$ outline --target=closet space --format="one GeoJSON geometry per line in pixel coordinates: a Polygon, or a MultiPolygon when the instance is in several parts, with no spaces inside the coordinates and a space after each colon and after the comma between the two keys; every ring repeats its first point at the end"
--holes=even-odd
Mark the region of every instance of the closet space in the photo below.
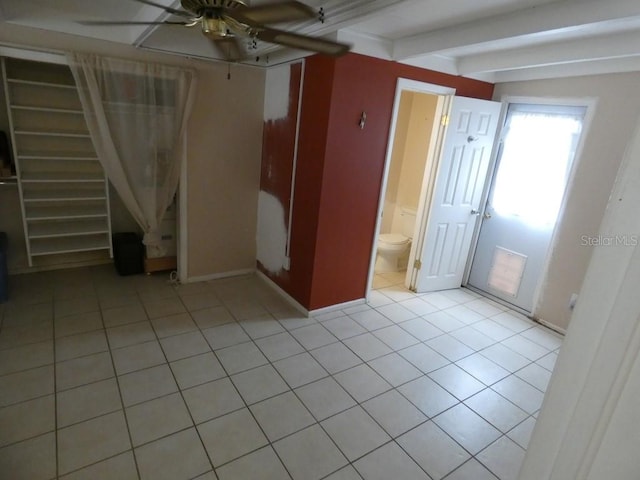
{"type": "Polygon", "coordinates": [[[68,66],[11,58],[2,58],[2,74],[7,107],[10,137],[13,152],[29,267],[43,267],[66,264],[95,263],[108,260],[112,255],[108,184],[94,149],[83,113],[74,79],[68,66]]]}

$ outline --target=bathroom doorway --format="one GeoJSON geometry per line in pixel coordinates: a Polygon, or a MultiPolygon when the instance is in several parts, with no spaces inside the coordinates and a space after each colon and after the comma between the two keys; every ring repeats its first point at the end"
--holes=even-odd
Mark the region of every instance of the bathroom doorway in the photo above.
{"type": "Polygon", "coordinates": [[[406,267],[414,261],[416,252],[414,239],[420,238],[420,222],[415,220],[422,217],[426,200],[430,194],[436,165],[434,161],[443,137],[444,127],[443,116],[455,91],[451,88],[403,79],[398,79],[385,171],[380,201],[378,222],[369,275],[369,290],[392,284],[403,284],[408,290],[412,269],[406,267]]]}

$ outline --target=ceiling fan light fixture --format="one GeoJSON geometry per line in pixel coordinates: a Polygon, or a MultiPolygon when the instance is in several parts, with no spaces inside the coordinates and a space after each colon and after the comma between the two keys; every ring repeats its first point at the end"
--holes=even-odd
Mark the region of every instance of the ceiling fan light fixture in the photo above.
{"type": "Polygon", "coordinates": [[[209,17],[205,17],[201,19],[202,26],[202,30],[203,34],[210,38],[224,38],[231,35],[228,27],[224,19],[220,18],[209,17]]]}

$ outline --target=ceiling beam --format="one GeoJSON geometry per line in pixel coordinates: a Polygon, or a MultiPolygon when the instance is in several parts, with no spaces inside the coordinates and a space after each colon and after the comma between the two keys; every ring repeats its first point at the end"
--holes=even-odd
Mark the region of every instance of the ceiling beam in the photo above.
{"type": "MultiPolygon", "coordinates": [[[[322,5],[325,12],[325,23],[320,22],[317,18],[303,22],[294,22],[286,24],[279,28],[305,35],[324,37],[334,40],[338,39],[339,31],[372,18],[377,15],[383,15],[387,12],[393,11],[393,7],[406,0],[352,0],[348,2],[341,0],[330,0],[322,5]]],[[[252,55],[262,56],[275,54],[284,48],[278,45],[259,42],[257,50],[253,51],[252,55]]]]}
{"type": "Polygon", "coordinates": [[[636,72],[640,71],[640,57],[627,57],[623,58],[589,61],[567,64],[568,63],[541,67],[526,68],[508,71],[494,72],[494,83],[500,83],[546,79],[550,79],[579,76],[608,74],[628,72],[636,72]]]}
{"type": "Polygon", "coordinates": [[[406,0],[352,0],[348,2],[344,2],[344,0],[330,0],[322,5],[325,13],[325,19],[324,24],[317,19],[313,19],[302,23],[294,21],[288,29],[299,33],[306,34],[323,35],[336,32],[341,29],[345,29],[379,15],[383,15],[388,12],[392,12],[395,6],[406,0]]]}
{"type": "Polygon", "coordinates": [[[635,56],[640,55],[637,47],[640,43],[640,31],[620,33],[553,43],[509,50],[497,51],[460,58],[457,65],[459,75],[466,75],[474,73],[504,71],[543,66],[635,56]]]}
{"type": "Polygon", "coordinates": [[[392,60],[392,53],[393,45],[392,41],[358,32],[355,32],[351,30],[338,30],[337,40],[348,44],[352,45],[352,52],[388,60],[392,60]]]}
{"type": "Polygon", "coordinates": [[[640,16],[640,3],[636,0],[570,0],[556,2],[458,25],[408,37],[396,41],[394,47],[394,59],[403,60],[417,56],[512,38],[525,37],[539,37],[549,33],[570,30],[596,23],[616,20],[628,17],[640,16]]]}

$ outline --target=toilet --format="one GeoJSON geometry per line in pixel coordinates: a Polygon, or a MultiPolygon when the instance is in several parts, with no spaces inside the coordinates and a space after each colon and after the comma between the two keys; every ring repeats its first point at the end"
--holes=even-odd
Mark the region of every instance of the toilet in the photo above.
{"type": "Polygon", "coordinates": [[[378,235],[377,250],[377,255],[374,270],[377,273],[394,272],[401,271],[406,269],[406,262],[415,226],[416,210],[404,207],[400,211],[401,219],[401,233],[387,233],[378,235]]]}

